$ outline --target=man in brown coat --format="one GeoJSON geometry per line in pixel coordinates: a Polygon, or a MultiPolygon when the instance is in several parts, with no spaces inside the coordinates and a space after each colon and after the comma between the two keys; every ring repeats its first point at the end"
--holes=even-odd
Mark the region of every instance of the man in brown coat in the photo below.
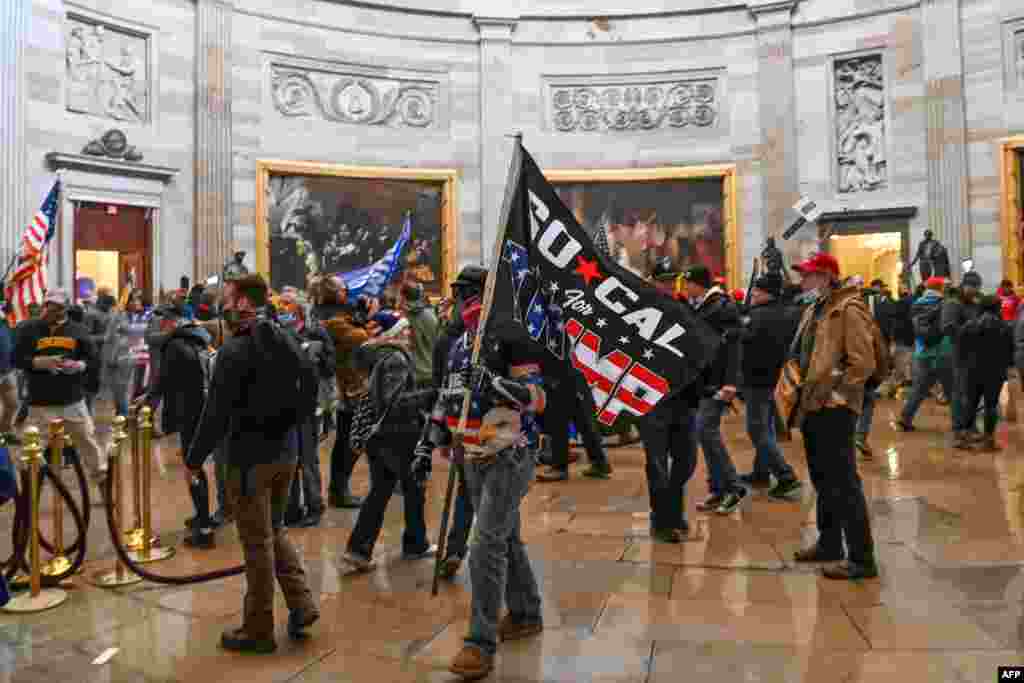
{"type": "Polygon", "coordinates": [[[840,562],[823,570],[827,579],[849,579],[875,578],[878,574],[866,501],[858,472],[854,444],[854,430],[864,402],[865,385],[876,371],[875,339],[872,328],[874,320],[857,287],[839,288],[839,263],[829,254],[819,254],[794,267],[802,276],[801,288],[813,303],[805,310],[792,350],[792,356],[799,361],[803,381],[798,411],[811,480],[817,493],[816,513],[819,536],[817,544],[794,553],[796,562],[840,562]],[[844,563],[844,536],[848,553],[844,563]]]}
{"type": "Polygon", "coordinates": [[[333,507],[356,508],[361,506],[363,500],[351,494],[350,481],[358,456],[350,447],[349,436],[356,397],[366,391],[366,375],[356,368],[352,360],[352,353],[369,338],[367,331],[355,322],[348,304],[348,289],[341,277],[334,276],[317,281],[312,287],[315,301],[314,315],[324,326],[334,341],[336,361],[336,376],[339,399],[336,440],[332,451],[329,490],[329,504],[333,507]]]}

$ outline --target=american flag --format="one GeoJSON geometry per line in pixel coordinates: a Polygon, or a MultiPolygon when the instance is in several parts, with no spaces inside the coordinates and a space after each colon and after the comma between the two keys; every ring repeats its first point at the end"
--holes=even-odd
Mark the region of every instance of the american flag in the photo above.
{"type": "Polygon", "coordinates": [[[15,320],[19,322],[30,317],[28,307],[33,304],[42,304],[47,287],[46,267],[48,259],[47,255],[48,247],[55,233],[57,212],[59,207],[60,181],[58,177],[31,223],[26,228],[16,266],[5,288],[6,299],[13,305],[15,320]]]}

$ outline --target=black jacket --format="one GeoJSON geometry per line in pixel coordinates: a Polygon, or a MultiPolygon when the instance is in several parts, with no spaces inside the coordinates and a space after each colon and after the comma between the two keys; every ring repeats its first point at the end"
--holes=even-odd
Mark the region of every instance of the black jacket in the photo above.
{"type": "Polygon", "coordinates": [[[448,356],[453,345],[462,335],[464,331],[464,326],[460,318],[456,317],[442,331],[433,351],[432,378],[433,386],[438,389],[442,386],[448,367],[448,356]]]}
{"type": "Polygon", "coordinates": [[[180,432],[182,447],[188,449],[202,413],[205,398],[203,389],[204,377],[198,354],[212,343],[212,337],[205,329],[197,325],[187,325],[174,330],[163,347],[163,357],[159,373],[147,400],[152,407],[163,401],[162,427],[166,434],[180,432]]]}
{"type": "Polygon", "coordinates": [[[980,307],[977,301],[965,301],[960,297],[949,297],[944,300],[941,316],[941,322],[943,333],[951,338],[954,351],[954,357],[958,364],[961,357],[960,346],[960,334],[965,323],[977,317],[980,313],[980,307]]]}
{"type": "Polygon", "coordinates": [[[915,338],[912,321],[911,310],[914,299],[909,295],[900,299],[885,301],[876,312],[876,318],[885,335],[889,339],[897,344],[908,347],[913,347],[915,343],[915,338]]]}
{"type": "Polygon", "coordinates": [[[961,364],[970,374],[993,379],[1006,378],[1007,370],[1013,365],[1014,353],[1014,345],[1013,332],[1010,324],[1002,320],[1001,315],[990,312],[984,312],[961,328],[960,338],[961,364]]]}
{"type": "Polygon", "coordinates": [[[801,311],[798,307],[787,305],[779,301],[773,301],[762,305],[752,307],[749,314],[749,321],[742,334],[742,374],[744,386],[763,388],[770,388],[776,385],[800,321],[801,311]]]}
{"type": "Polygon", "coordinates": [[[742,330],[739,310],[732,298],[718,287],[714,287],[708,294],[706,298],[696,310],[697,315],[722,336],[722,343],[714,360],[703,373],[703,396],[712,396],[723,386],[737,384],[739,380],[740,360],[740,338],[742,330]]]}
{"type": "Polygon", "coordinates": [[[34,319],[17,326],[15,344],[15,365],[26,372],[31,404],[45,406],[65,406],[83,400],[86,392],[94,393],[98,392],[100,363],[86,327],[69,320],[52,330],[46,320],[34,319]],[[33,359],[38,356],[64,356],[67,360],[84,361],[87,367],[84,373],[67,374],[36,370],[33,366],[33,359]]]}
{"type": "Polygon", "coordinates": [[[222,441],[227,440],[229,464],[243,467],[251,464],[296,462],[299,443],[295,426],[282,434],[269,435],[267,431],[266,403],[261,403],[262,398],[280,391],[280,373],[269,371],[269,365],[275,362],[274,351],[267,342],[268,327],[275,323],[262,321],[240,331],[227,339],[218,351],[205,407],[194,439],[187,453],[186,462],[189,467],[199,467],[222,441]]]}

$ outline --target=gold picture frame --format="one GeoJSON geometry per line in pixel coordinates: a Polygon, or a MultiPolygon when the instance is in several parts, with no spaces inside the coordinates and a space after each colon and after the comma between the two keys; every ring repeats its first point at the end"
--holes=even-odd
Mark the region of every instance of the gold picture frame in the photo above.
{"type": "Polygon", "coordinates": [[[345,165],[313,162],[264,159],[257,160],[256,209],[256,268],[270,283],[270,230],[267,200],[269,183],[272,174],[279,175],[337,177],[356,179],[414,181],[441,185],[441,228],[442,232],[441,249],[441,277],[440,290],[445,296],[454,280],[457,259],[458,213],[458,182],[459,174],[457,169],[417,168],[345,165]]]}
{"type": "Polygon", "coordinates": [[[556,187],[561,184],[636,183],[656,181],[689,180],[720,178],[722,183],[724,244],[725,250],[725,276],[730,287],[744,286],[737,280],[744,273],[740,261],[742,232],[739,228],[739,211],[737,185],[737,166],[733,164],[713,164],[705,165],[619,169],[544,170],[544,176],[556,187]]]}
{"type": "Polygon", "coordinates": [[[1017,155],[1024,152],[1024,136],[1014,136],[1000,141],[1001,191],[1002,202],[1001,223],[1003,277],[1013,280],[1015,284],[1021,284],[1024,279],[1024,262],[1022,262],[1020,228],[1022,219],[1021,212],[1021,171],[1017,155]]]}

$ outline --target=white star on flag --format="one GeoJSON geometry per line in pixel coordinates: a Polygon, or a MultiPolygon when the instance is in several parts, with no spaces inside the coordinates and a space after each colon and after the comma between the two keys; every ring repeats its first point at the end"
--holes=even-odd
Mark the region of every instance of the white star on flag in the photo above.
{"type": "Polygon", "coordinates": [[[619,338],[619,342],[623,344],[628,344],[629,342],[629,338],[623,336],[619,338]]]}
{"type": "Polygon", "coordinates": [[[512,252],[509,258],[510,261],[514,263],[518,261],[519,259],[519,254],[516,252],[512,252]]]}
{"type": "Polygon", "coordinates": [[[596,323],[599,328],[603,328],[604,327],[608,324],[606,320],[602,318],[599,318],[596,323]]]}
{"type": "Polygon", "coordinates": [[[542,314],[543,312],[543,307],[538,304],[534,306],[534,312],[538,314],[542,314]]]}
{"type": "Polygon", "coordinates": [[[516,277],[520,279],[524,279],[528,273],[528,271],[526,270],[521,270],[516,273],[516,277]]]}
{"type": "Polygon", "coordinates": [[[556,293],[559,291],[559,287],[557,283],[553,282],[549,285],[549,289],[552,293],[556,293]]]}
{"type": "Polygon", "coordinates": [[[644,358],[648,360],[649,360],[653,359],[654,355],[653,351],[651,349],[647,349],[643,354],[644,358]]]}

